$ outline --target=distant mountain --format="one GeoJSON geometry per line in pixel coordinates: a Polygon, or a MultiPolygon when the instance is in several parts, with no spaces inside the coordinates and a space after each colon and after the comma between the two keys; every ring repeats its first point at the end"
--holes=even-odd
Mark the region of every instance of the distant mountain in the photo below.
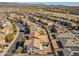
{"type": "Polygon", "coordinates": [[[34,6],[32,5],[36,6],[34,5],[41,6],[46,5],[44,4],[33,4],[25,2],[20,2],[22,3],[18,2],[0,2],[0,5],[12,5],[23,6],[30,6],[28,5],[34,6]]]}
{"type": "Polygon", "coordinates": [[[6,5],[11,6],[43,6],[41,7],[46,6],[50,7],[48,6],[53,7],[70,7],[79,8],[79,6],[71,6],[59,5],[49,5],[40,3],[36,4],[32,4],[31,2],[0,2],[0,6],[8,6],[6,5]]]}

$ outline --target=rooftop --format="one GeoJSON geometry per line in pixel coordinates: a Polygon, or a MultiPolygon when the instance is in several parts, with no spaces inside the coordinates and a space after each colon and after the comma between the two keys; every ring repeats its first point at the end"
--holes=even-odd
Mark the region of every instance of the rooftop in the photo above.
{"type": "Polygon", "coordinates": [[[65,45],[66,46],[73,47],[71,46],[75,47],[79,47],[79,41],[75,41],[73,38],[72,40],[68,40],[65,45]]]}

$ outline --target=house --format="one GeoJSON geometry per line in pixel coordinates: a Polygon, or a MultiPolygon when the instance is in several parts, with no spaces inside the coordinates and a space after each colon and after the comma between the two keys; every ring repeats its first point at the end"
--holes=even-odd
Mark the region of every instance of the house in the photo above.
{"type": "Polygon", "coordinates": [[[24,44],[25,49],[26,47],[27,53],[32,54],[39,53],[40,49],[40,39],[38,37],[38,33],[36,32],[33,34],[35,35],[32,40],[26,40],[26,41],[24,44]],[[37,34],[37,35],[36,36],[36,34],[37,34]]]}
{"type": "Polygon", "coordinates": [[[40,49],[40,40],[35,38],[33,39],[35,40],[26,40],[26,43],[24,43],[25,50],[26,50],[28,54],[32,54],[39,53],[40,49]]]}

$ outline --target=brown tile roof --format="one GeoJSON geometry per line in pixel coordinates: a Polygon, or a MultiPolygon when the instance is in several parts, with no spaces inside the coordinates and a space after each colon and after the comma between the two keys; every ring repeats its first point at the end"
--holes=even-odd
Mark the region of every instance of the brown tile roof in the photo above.
{"type": "Polygon", "coordinates": [[[40,39],[34,38],[34,41],[33,46],[36,48],[40,48],[40,39]]]}
{"type": "Polygon", "coordinates": [[[39,48],[40,48],[40,42],[39,33],[35,31],[34,34],[33,45],[34,47],[39,48]]]}

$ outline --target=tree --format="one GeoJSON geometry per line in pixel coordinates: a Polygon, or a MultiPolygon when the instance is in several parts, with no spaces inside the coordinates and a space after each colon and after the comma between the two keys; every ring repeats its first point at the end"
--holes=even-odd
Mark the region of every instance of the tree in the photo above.
{"type": "Polygon", "coordinates": [[[16,53],[23,53],[23,48],[19,46],[16,51],[16,53]]]}
{"type": "Polygon", "coordinates": [[[2,29],[5,28],[1,25],[3,24],[0,24],[0,28],[2,29]]]}
{"type": "Polygon", "coordinates": [[[11,42],[14,38],[14,37],[13,33],[11,33],[7,34],[7,36],[5,38],[6,43],[7,42],[11,42]]]}
{"type": "Polygon", "coordinates": [[[55,39],[56,38],[54,33],[51,33],[51,36],[55,39]]]}
{"type": "Polygon", "coordinates": [[[72,26],[73,31],[74,30],[77,30],[77,26],[72,26]]]}
{"type": "Polygon", "coordinates": [[[40,35],[44,35],[44,32],[41,30],[39,31],[40,35]]]}
{"type": "Polygon", "coordinates": [[[53,22],[57,22],[57,20],[53,19],[53,22]]]}
{"type": "Polygon", "coordinates": [[[71,26],[73,30],[77,30],[77,25],[73,23],[72,22],[71,26]]]}
{"type": "Polygon", "coordinates": [[[22,46],[23,47],[25,40],[26,39],[23,39],[19,41],[19,46],[22,46]]]}
{"type": "Polygon", "coordinates": [[[14,35],[17,31],[16,25],[13,25],[13,29],[14,35]]]}

